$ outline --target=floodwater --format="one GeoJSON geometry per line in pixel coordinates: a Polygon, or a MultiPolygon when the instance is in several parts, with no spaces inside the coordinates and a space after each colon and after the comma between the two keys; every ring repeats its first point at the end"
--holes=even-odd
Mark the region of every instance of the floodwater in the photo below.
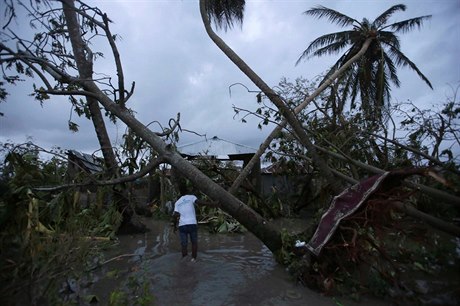
{"type": "Polygon", "coordinates": [[[146,219],[145,222],[151,231],[145,234],[120,236],[118,245],[106,253],[106,260],[116,258],[95,271],[95,282],[85,290],[87,295],[94,295],[99,305],[107,305],[115,290],[130,292],[129,305],[172,305],[176,306],[185,305],[189,306],[198,305],[214,306],[227,305],[275,305],[279,306],[288,305],[388,305],[384,302],[364,300],[358,303],[344,298],[334,298],[323,296],[295,282],[281,265],[277,264],[269,250],[251,233],[239,234],[209,234],[205,226],[199,227],[199,245],[198,260],[192,263],[189,258],[181,259],[178,233],[174,234],[168,222],[146,219]],[[150,301],[139,300],[146,291],[154,298],[150,301]]]}

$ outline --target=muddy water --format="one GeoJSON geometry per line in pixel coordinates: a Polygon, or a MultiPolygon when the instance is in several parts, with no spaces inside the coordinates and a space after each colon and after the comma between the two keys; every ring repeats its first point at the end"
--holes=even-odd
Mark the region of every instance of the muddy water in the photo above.
{"type": "Polygon", "coordinates": [[[200,227],[198,260],[192,263],[189,258],[181,259],[178,235],[173,233],[168,223],[163,221],[144,220],[151,230],[146,234],[119,237],[119,244],[106,254],[106,258],[114,258],[120,255],[119,259],[103,265],[95,275],[96,281],[86,293],[96,295],[100,304],[105,305],[109,301],[111,292],[125,288],[137,288],[129,299],[134,300],[147,289],[154,299],[147,305],[207,305],[280,305],[386,305],[382,302],[365,300],[359,303],[341,298],[332,299],[321,295],[297,284],[282,267],[276,263],[270,251],[250,233],[242,234],[209,234],[204,227],[200,227]]]}

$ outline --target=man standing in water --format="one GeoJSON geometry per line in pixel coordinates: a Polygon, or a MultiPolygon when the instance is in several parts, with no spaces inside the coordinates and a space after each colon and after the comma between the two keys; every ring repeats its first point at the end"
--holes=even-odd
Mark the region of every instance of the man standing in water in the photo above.
{"type": "Polygon", "coordinates": [[[179,184],[179,189],[181,197],[177,200],[174,206],[173,220],[174,232],[176,232],[178,226],[180,235],[182,258],[185,258],[188,254],[188,238],[189,236],[192,246],[192,257],[191,262],[196,261],[197,255],[198,244],[197,243],[198,238],[197,227],[197,222],[195,208],[194,206],[197,199],[196,195],[187,194],[187,190],[185,184],[179,184]]]}

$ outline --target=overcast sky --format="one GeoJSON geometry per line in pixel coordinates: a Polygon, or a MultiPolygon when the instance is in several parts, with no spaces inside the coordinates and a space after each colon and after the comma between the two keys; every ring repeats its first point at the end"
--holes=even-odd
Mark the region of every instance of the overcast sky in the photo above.
{"type": "MultiPolygon", "coordinates": [[[[113,20],[112,31],[122,37],[118,42],[127,84],[136,81],[136,92],[127,105],[136,112],[137,119],[146,124],[155,121],[165,125],[180,112],[182,127],[210,137],[217,136],[226,140],[257,148],[272,129],[264,128],[261,132],[257,127],[258,119],[244,124],[240,122],[241,117],[234,117],[232,105],[255,110],[257,106],[254,93],[249,93],[242,87],[232,87],[231,97],[228,90],[231,84],[242,83],[252,90],[257,89],[214,44],[207,35],[200,18],[197,0],[131,0],[113,1],[89,1],[100,7],[113,20]]],[[[301,1],[289,0],[247,0],[243,28],[236,27],[228,32],[218,32],[231,48],[271,86],[276,86],[283,76],[293,80],[301,76],[311,79],[327,70],[337,57],[312,58],[295,67],[295,61],[311,41],[321,35],[342,30],[325,19],[319,20],[301,13],[315,5],[324,5],[359,20],[365,17],[371,20],[393,5],[403,3],[407,5],[407,11],[394,14],[390,22],[431,14],[432,18],[424,23],[423,29],[400,35],[401,49],[419,68],[435,86],[433,91],[411,70],[403,68],[398,70],[402,88],[392,90],[392,101],[410,100],[419,105],[430,105],[445,102],[460,81],[460,0],[422,0],[400,1],[376,0],[301,1]]],[[[0,117],[0,143],[10,141],[22,144],[29,136],[37,144],[48,149],[55,146],[91,153],[99,148],[91,122],[72,114],[70,104],[61,97],[54,97],[42,106],[29,95],[32,90],[31,81],[9,88],[10,94],[6,103],[0,104],[0,112],[4,113],[4,117],[0,117]],[[69,117],[80,125],[80,131],[75,134],[67,129],[69,117]]],[[[102,50],[106,52],[106,58],[97,60],[96,70],[116,77],[110,54],[104,46],[93,45],[93,51],[102,50]]],[[[108,125],[113,143],[120,145],[125,128],[122,123],[108,125]]],[[[182,133],[180,145],[202,140],[194,134],[182,133]]],[[[20,32],[27,31],[27,24],[19,22],[20,32]]],[[[159,130],[158,125],[152,124],[152,129],[159,130]]]]}

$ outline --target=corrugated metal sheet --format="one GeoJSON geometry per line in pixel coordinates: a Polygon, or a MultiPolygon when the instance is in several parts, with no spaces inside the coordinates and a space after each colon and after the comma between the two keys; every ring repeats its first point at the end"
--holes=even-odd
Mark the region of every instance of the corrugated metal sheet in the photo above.
{"type": "Polygon", "coordinates": [[[102,172],[103,168],[101,164],[101,161],[91,155],[73,150],[68,150],[68,154],[75,157],[78,161],[79,160],[83,167],[84,167],[91,173],[95,173],[102,172]]]}
{"type": "Polygon", "coordinates": [[[228,159],[228,155],[249,154],[254,154],[257,150],[248,146],[238,144],[225,140],[221,139],[216,136],[212,137],[212,138],[178,147],[178,151],[182,154],[193,156],[212,156],[221,159],[228,159]]]}

